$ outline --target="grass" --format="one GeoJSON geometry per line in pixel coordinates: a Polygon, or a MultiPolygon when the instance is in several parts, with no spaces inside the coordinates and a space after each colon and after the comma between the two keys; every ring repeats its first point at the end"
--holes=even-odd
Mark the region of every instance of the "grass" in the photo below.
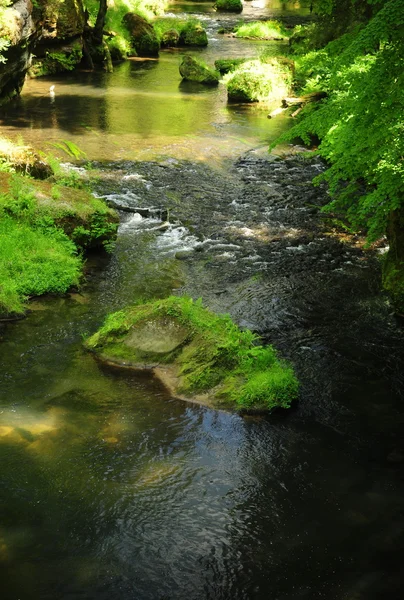
{"type": "Polygon", "coordinates": [[[133,306],[108,316],[100,330],[86,341],[85,345],[90,350],[108,357],[143,362],[155,358],[143,354],[139,355],[137,350],[129,349],[124,340],[133,327],[144,322],[167,318],[173,319],[187,330],[187,342],[166,358],[160,358],[160,362],[170,362],[177,367],[180,378],[180,392],[187,394],[210,392],[219,404],[232,405],[239,409],[261,409],[270,410],[278,406],[287,408],[296,397],[298,392],[298,383],[291,366],[280,359],[272,346],[260,346],[256,335],[248,330],[241,331],[228,315],[218,315],[204,308],[200,300],[194,302],[191,298],[171,296],[165,299],[133,306]]]}
{"type": "Polygon", "coordinates": [[[289,37],[291,33],[286,29],[283,26],[279,21],[259,21],[248,23],[242,23],[236,26],[234,29],[235,36],[239,38],[249,38],[265,40],[280,39],[284,39],[289,37]]]}
{"type": "Polygon", "coordinates": [[[19,223],[12,218],[2,215],[0,221],[0,314],[20,313],[24,312],[24,302],[28,296],[40,295],[48,292],[63,293],[70,287],[79,283],[82,264],[82,260],[77,254],[77,250],[73,242],[69,240],[65,234],[57,229],[45,231],[38,230],[25,223],[19,223]]]}
{"type": "MultiPolygon", "coordinates": [[[[102,247],[109,248],[116,234],[118,221],[115,211],[106,206],[102,200],[94,198],[76,174],[71,176],[63,172],[58,161],[54,157],[46,158],[23,144],[16,144],[0,138],[0,314],[23,313],[26,298],[48,292],[59,293],[78,283],[83,262],[79,252],[90,247],[102,247]],[[53,174],[48,180],[38,181],[29,176],[16,173],[16,169],[26,173],[28,164],[32,173],[40,162],[46,174],[53,174]]],[[[77,146],[64,142],[69,151],[77,154],[77,146]]]]}

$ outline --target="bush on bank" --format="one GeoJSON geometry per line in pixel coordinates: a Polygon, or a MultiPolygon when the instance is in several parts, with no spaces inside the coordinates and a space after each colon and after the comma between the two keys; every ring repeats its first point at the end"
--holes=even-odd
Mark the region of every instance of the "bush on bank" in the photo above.
{"type": "Polygon", "coordinates": [[[264,61],[257,59],[244,62],[237,66],[223,77],[223,82],[227,86],[228,98],[230,102],[263,102],[270,103],[287,95],[290,87],[291,77],[291,72],[289,68],[275,59],[268,59],[264,61]]]}
{"type": "MultiPolygon", "coordinates": [[[[404,0],[385,0],[372,9],[370,18],[359,12],[356,21],[347,26],[346,32],[319,49],[310,49],[319,45],[321,25],[299,31],[299,45],[295,37],[296,75],[297,92],[324,91],[328,96],[319,103],[307,105],[300,113],[296,125],[275,143],[299,137],[306,143],[315,135],[321,141],[317,151],[327,162],[329,168],[317,179],[328,181],[331,194],[331,202],[327,208],[346,218],[354,228],[366,231],[370,242],[386,234],[390,245],[388,256],[383,262],[384,282],[399,312],[404,311],[404,166],[403,162],[404,150],[404,0]],[[310,38],[314,30],[316,37],[314,44],[310,38]]],[[[328,36],[331,30],[326,22],[323,27],[328,36]]],[[[329,21],[336,17],[331,10],[329,21]]]]}

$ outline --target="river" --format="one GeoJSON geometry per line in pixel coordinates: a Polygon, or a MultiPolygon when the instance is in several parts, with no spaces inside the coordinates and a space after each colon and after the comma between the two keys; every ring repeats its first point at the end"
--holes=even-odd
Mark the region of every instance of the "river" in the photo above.
{"type": "MultiPolygon", "coordinates": [[[[318,159],[308,161],[292,154],[285,161],[267,155],[266,147],[289,123],[282,117],[268,121],[265,107],[227,106],[224,89],[206,89],[179,82],[179,52],[163,51],[159,60],[131,60],[117,66],[112,74],[82,72],[27,82],[20,102],[1,111],[2,132],[44,149],[67,138],[83,149],[99,174],[96,193],[123,208],[117,246],[111,258],[88,257],[85,282],[80,292],[33,300],[26,320],[1,326],[0,491],[0,593],[3,600],[312,600],[369,600],[400,597],[402,583],[400,552],[404,535],[402,422],[403,334],[381,289],[376,251],[364,249],[361,238],[336,231],[318,212],[327,199],[325,187],[313,188],[310,181],[324,167],[318,159]],[[99,365],[81,348],[82,337],[96,330],[106,314],[138,299],[186,292],[219,312],[229,312],[240,325],[251,327],[293,362],[301,382],[301,397],[293,409],[263,418],[243,417],[173,400],[156,381],[99,365]],[[167,210],[171,224],[164,233],[159,228],[167,210]],[[55,85],[55,98],[49,97],[49,85],[55,85]]],[[[230,39],[217,34],[218,26],[235,18],[214,14],[207,3],[173,4],[173,12],[198,12],[209,29],[209,48],[191,52],[211,63],[218,57],[260,54],[264,43],[230,39]]],[[[247,3],[243,18],[297,13],[282,3],[247,3]]]]}

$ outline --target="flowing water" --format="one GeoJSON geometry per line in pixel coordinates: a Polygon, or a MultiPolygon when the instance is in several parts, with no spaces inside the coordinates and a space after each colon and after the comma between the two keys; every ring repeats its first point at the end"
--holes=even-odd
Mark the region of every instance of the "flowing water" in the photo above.
{"type": "MultiPolygon", "coordinates": [[[[2,600],[26,600],[179,600],[183,599],[362,600],[401,598],[401,549],[404,535],[402,413],[401,403],[403,335],[380,288],[376,253],[364,250],[360,238],[336,232],[318,213],[327,198],[325,187],[313,188],[310,179],[324,168],[320,161],[291,156],[285,161],[266,155],[267,144],[289,124],[284,118],[269,120],[263,107],[227,107],[223,89],[213,90],[179,82],[177,51],[165,51],[158,60],[132,60],[118,66],[113,74],[85,72],[28,82],[20,102],[2,112],[2,131],[43,148],[67,138],[83,148],[99,173],[96,193],[121,209],[121,224],[115,252],[110,258],[89,257],[86,282],[80,292],[32,301],[27,319],[1,328],[0,486],[0,590],[2,600]],[[140,297],[151,298],[186,292],[256,331],[293,361],[301,382],[301,400],[292,410],[262,418],[242,417],[176,401],[155,380],[100,366],[82,350],[81,338],[98,327],[106,314],[140,297]],[[49,85],[56,85],[55,99],[48,96],[49,85]]],[[[264,44],[224,38],[217,34],[217,27],[235,18],[212,14],[210,3],[173,4],[173,12],[200,12],[209,30],[209,47],[199,52],[208,63],[220,56],[259,55],[264,44]]],[[[244,18],[274,14],[295,17],[289,4],[247,3],[244,18]]],[[[309,10],[297,7],[298,16],[309,10]]]]}

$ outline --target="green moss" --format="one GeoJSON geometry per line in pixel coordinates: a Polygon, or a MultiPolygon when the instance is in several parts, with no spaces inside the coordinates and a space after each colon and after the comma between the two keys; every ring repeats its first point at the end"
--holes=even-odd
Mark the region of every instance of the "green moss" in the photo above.
{"type": "Polygon", "coordinates": [[[218,85],[220,73],[210,67],[204,62],[188,55],[186,55],[180,65],[179,70],[183,79],[187,81],[193,81],[208,85],[218,85]]]}
{"type": "Polygon", "coordinates": [[[261,409],[270,410],[278,406],[287,407],[297,397],[298,383],[290,365],[279,359],[273,347],[257,345],[258,339],[250,330],[241,331],[228,316],[215,314],[203,307],[201,301],[194,302],[190,297],[172,297],[131,307],[108,316],[100,330],[85,342],[87,348],[103,357],[133,362],[151,362],[156,361],[175,365],[179,377],[178,392],[190,396],[201,393],[210,393],[213,405],[229,404],[238,409],[261,409]],[[184,341],[165,354],[157,354],[143,352],[127,343],[129,336],[148,323],[160,322],[164,319],[172,320],[185,330],[184,341]]]}
{"type": "Polygon", "coordinates": [[[234,12],[239,13],[243,11],[243,6],[241,0],[216,0],[214,7],[217,11],[222,12],[234,12]]]}

